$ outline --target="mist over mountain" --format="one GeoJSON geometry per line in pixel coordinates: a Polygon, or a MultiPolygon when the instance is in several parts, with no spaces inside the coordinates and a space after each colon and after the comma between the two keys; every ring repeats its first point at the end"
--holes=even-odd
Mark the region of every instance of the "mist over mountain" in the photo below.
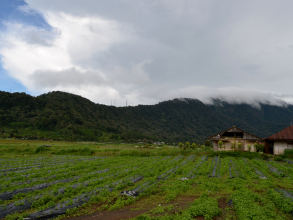
{"type": "Polygon", "coordinates": [[[35,97],[29,95],[24,93],[11,93],[0,91],[0,132],[3,137],[46,138],[56,140],[112,141],[116,140],[133,141],[139,139],[145,139],[158,140],[170,142],[190,141],[191,142],[202,143],[207,137],[222,131],[234,125],[248,132],[264,138],[281,130],[290,125],[293,120],[293,105],[275,105],[259,103],[258,107],[247,104],[230,104],[219,99],[214,99],[212,104],[205,104],[198,100],[194,99],[175,99],[158,103],[154,105],[145,105],[121,107],[108,106],[94,103],[86,98],[68,93],[62,92],[51,92],[35,97]]]}

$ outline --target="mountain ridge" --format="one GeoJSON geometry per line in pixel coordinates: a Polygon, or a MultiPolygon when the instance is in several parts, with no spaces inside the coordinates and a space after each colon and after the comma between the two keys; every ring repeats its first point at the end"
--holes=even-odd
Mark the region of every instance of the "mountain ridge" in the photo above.
{"type": "Polygon", "coordinates": [[[264,138],[273,134],[281,130],[290,125],[293,120],[293,106],[289,105],[285,107],[275,106],[264,104],[260,104],[260,109],[255,108],[247,104],[230,104],[221,100],[215,105],[207,105],[196,99],[177,99],[166,101],[153,105],[145,105],[121,107],[109,106],[94,103],[86,98],[72,94],[58,91],[46,93],[36,97],[23,93],[11,93],[0,91],[0,131],[3,137],[12,136],[32,138],[47,138],[59,140],[92,140],[101,141],[118,140],[133,141],[137,139],[150,139],[170,142],[189,141],[198,143],[202,143],[207,137],[220,132],[234,125],[248,132],[264,138]]]}

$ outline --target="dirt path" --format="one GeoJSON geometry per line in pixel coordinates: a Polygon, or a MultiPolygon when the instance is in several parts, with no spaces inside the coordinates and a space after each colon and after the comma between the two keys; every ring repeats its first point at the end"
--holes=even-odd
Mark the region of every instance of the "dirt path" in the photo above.
{"type": "MultiPolygon", "coordinates": [[[[94,214],[84,216],[74,217],[70,217],[65,220],[92,220],[96,219],[113,220],[118,220],[134,218],[138,216],[148,212],[152,209],[156,207],[158,204],[150,204],[142,209],[137,209],[140,205],[140,201],[133,205],[126,206],[119,210],[109,211],[106,210],[94,213],[94,214]]],[[[195,197],[180,197],[175,200],[177,201],[161,204],[165,206],[170,205],[174,205],[174,209],[173,210],[168,212],[164,212],[164,214],[168,214],[171,215],[181,211],[182,210],[189,208],[190,204],[197,198],[195,197]]],[[[225,213],[225,209],[228,205],[226,202],[226,198],[223,197],[218,200],[219,207],[223,210],[223,214],[219,217],[215,217],[214,220],[220,220],[225,219],[226,214],[225,213]]],[[[193,218],[199,220],[204,220],[204,217],[200,216],[193,218]]],[[[159,216],[159,214],[157,215],[151,215],[154,216],[159,216]]]]}

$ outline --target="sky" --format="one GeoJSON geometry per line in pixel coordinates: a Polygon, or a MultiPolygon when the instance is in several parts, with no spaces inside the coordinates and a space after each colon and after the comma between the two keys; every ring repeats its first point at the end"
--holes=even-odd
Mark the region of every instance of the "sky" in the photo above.
{"type": "Polygon", "coordinates": [[[52,91],[62,91],[80,95],[98,103],[109,105],[124,106],[126,102],[130,105],[147,104],[155,104],[159,102],[176,98],[191,98],[198,99],[207,104],[212,104],[212,99],[217,98],[232,103],[244,103],[259,107],[259,103],[283,106],[287,103],[293,103],[293,93],[291,85],[293,81],[293,15],[292,10],[293,4],[292,0],[260,0],[256,1],[212,0],[113,0],[109,1],[99,0],[0,0],[0,91],[24,92],[35,96],[52,91]]]}

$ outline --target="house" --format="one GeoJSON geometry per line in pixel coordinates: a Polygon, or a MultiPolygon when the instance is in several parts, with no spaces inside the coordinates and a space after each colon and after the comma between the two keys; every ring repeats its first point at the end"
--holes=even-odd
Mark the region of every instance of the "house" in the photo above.
{"type": "Polygon", "coordinates": [[[265,141],[265,153],[276,154],[283,154],[285,149],[293,149],[293,125],[292,125],[279,132],[264,139],[265,141]]]}
{"type": "Polygon", "coordinates": [[[233,150],[232,148],[232,144],[235,143],[236,150],[239,142],[242,146],[242,151],[248,151],[248,146],[250,143],[251,147],[251,151],[255,151],[254,150],[253,144],[256,142],[261,142],[264,140],[263,139],[247,132],[246,132],[235,126],[232,127],[224,131],[214,135],[213,135],[207,138],[212,142],[213,147],[215,151],[224,150],[229,151],[233,150]],[[223,146],[222,149],[218,149],[218,144],[219,140],[223,142],[223,146]]]}

